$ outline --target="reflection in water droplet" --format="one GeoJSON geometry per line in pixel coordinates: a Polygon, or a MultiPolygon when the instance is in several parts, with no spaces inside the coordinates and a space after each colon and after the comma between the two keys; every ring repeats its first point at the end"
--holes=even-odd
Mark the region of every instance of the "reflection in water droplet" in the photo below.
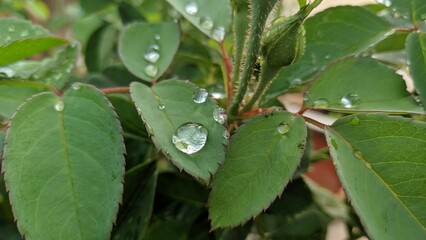
{"type": "Polygon", "coordinates": [[[12,68],[6,67],[0,67],[0,78],[10,78],[14,77],[15,73],[15,72],[12,68]]]}
{"type": "Polygon", "coordinates": [[[206,100],[208,96],[208,93],[205,89],[201,88],[197,88],[193,93],[192,98],[195,103],[204,103],[206,100]]]}
{"type": "Polygon", "coordinates": [[[345,108],[348,109],[355,108],[359,102],[360,99],[358,95],[353,93],[351,93],[346,95],[340,100],[340,104],[345,108]]]}
{"type": "Polygon", "coordinates": [[[14,27],[16,26],[11,25],[10,27],[9,25],[8,31],[10,32],[14,32],[16,28],[14,27]]]}
{"type": "Polygon", "coordinates": [[[61,101],[57,102],[54,106],[54,108],[55,110],[60,112],[63,111],[64,107],[64,103],[61,101]]]}
{"type": "Polygon", "coordinates": [[[160,103],[158,106],[159,111],[160,110],[164,110],[166,106],[164,104],[160,103]]]}
{"type": "Polygon", "coordinates": [[[198,12],[198,7],[196,3],[194,2],[190,2],[188,3],[184,6],[184,10],[187,14],[192,15],[192,16],[197,14],[198,12]]]}
{"type": "Polygon", "coordinates": [[[160,56],[160,54],[154,49],[150,49],[145,53],[144,58],[144,59],[151,63],[155,63],[159,60],[160,56]]]}
{"type": "Polygon", "coordinates": [[[225,124],[227,120],[227,115],[225,109],[218,107],[220,108],[216,108],[213,112],[213,117],[215,121],[221,124],[225,124]]]}
{"type": "Polygon", "coordinates": [[[213,29],[214,25],[213,21],[208,17],[202,17],[200,20],[200,26],[205,29],[209,31],[213,29]]]}
{"type": "Polygon", "coordinates": [[[145,68],[145,72],[148,76],[153,78],[154,77],[157,75],[158,71],[158,67],[155,66],[150,64],[151,65],[147,65],[145,68]]]}
{"type": "Polygon", "coordinates": [[[392,1],[390,0],[376,0],[377,2],[386,6],[386,7],[390,7],[392,5],[392,1]]]}
{"type": "Polygon", "coordinates": [[[283,135],[288,133],[290,131],[290,127],[288,123],[284,122],[283,122],[279,124],[277,129],[279,133],[283,135]]]}
{"type": "Polygon", "coordinates": [[[328,100],[324,98],[321,98],[319,99],[315,101],[314,100],[313,106],[317,108],[326,108],[330,105],[329,104],[328,100]]]}
{"type": "Polygon", "coordinates": [[[195,153],[201,150],[204,146],[207,140],[208,130],[203,126],[199,124],[195,123],[186,123],[179,127],[174,133],[172,137],[172,142],[179,151],[189,154],[195,153]]]}
{"type": "Polygon", "coordinates": [[[214,39],[219,42],[222,42],[224,40],[225,36],[225,28],[221,26],[218,27],[213,30],[212,36],[213,38],[214,39]]]}
{"type": "Polygon", "coordinates": [[[21,32],[20,37],[27,37],[29,34],[30,33],[26,30],[25,30],[21,32]]]}
{"type": "Polygon", "coordinates": [[[79,90],[81,87],[81,83],[75,82],[77,83],[73,83],[72,85],[72,89],[75,90],[79,90]]]}
{"type": "Polygon", "coordinates": [[[354,117],[350,122],[350,124],[354,126],[359,125],[360,121],[361,120],[357,117],[354,117]]]}
{"type": "Polygon", "coordinates": [[[155,41],[156,39],[157,41],[161,39],[161,36],[158,34],[157,33],[154,37],[155,41]]]}

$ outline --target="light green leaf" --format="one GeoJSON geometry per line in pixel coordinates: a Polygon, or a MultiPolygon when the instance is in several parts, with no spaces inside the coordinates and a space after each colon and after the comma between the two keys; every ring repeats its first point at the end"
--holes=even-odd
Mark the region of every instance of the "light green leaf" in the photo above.
{"type": "Polygon", "coordinates": [[[189,1],[183,0],[167,0],[170,4],[190,22],[195,26],[202,32],[211,38],[221,43],[224,40],[225,36],[229,29],[232,17],[231,12],[231,8],[230,4],[228,0],[217,0],[213,1],[207,0],[193,0],[189,1]]]}
{"type": "Polygon", "coordinates": [[[131,73],[145,80],[152,81],[158,79],[167,69],[171,63],[178,49],[180,40],[180,34],[178,25],[174,22],[160,23],[150,23],[140,22],[128,25],[123,31],[120,37],[118,49],[119,55],[125,65],[131,73]]]}
{"type": "Polygon", "coordinates": [[[305,53],[299,61],[287,67],[281,69],[263,98],[262,104],[266,105],[281,94],[298,85],[309,80],[323,67],[340,58],[350,55],[362,53],[379,42],[386,38],[388,33],[391,32],[391,25],[371,12],[360,7],[350,6],[340,6],[342,7],[330,8],[307,19],[304,24],[306,32],[306,46],[305,53]]]}
{"type": "Polygon", "coordinates": [[[426,80],[425,82],[426,76],[426,33],[411,33],[408,37],[406,43],[406,51],[409,64],[410,73],[413,79],[416,90],[419,94],[424,107],[426,104],[426,80]]]}
{"type": "Polygon", "coordinates": [[[40,26],[35,25],[28,21],[11,18],[0,19],[0,32],[4,34],[0,36],[0,57],[0,66],[9,64],[47,50],[54,47],[67,43],[67,41],[63,39],[51,36],[49,32],[40,26]]]}
{"type": "Polygon", "coordinates": [[[58,239],[58,235],[63,239],[108,239],[118,210],[118,205],[121,199],[124,163],[123,154],[125,150],[120,132],[121,128],[115,114],[111,108],[109,103],[101,92],[88,85],[79,85],[79,87],[67,90],[60,98],[52,93],[43,93],[35,96],[22,105],[13,118],[7,132],[2,169],[19,230],[26,239],[58,239]]]}
{"type": "Polygon", "coordinates": [[[426,239],[426,163],[425,159],[426,143],[426,124],[399,117],[391,117],[381,114],[359,114],[340,119],[325,130],[332,157],[337,169],[339,177],[353,206],[358,213],[367,231],[372,239],[426,239]]]}
{"type": "Polygon", "coordinates": [[[317,75],[313,83],[305,95],[305,99],[304,106],[319,109],[327,109],[347,112],[370,111],[378,111],[394,113],[414,113],[423,114],[424,110],[417,104],[411,94],[406,91],[406,86],[401,76],[396,73],[396,70],[371,58],[348,58],[330,65],[317,75]]]}
{"type": "Polygon", "coordinates": [[[225,145],[227,141],[224,137],[226,129],[223,125],[215,121],[213,114],[218,107],[214,101],[207,97],[204,102],[198,103],[194,102],[193,98],[193,94],[201,91],[196,86],[190,83],[178,80],[168,80],[159,83],[150,88],[140,83],[135,82],[131,84],[131,96],[156,146],[160,150],[179,168],[200,179],[207,183],[210,181],[211,175],[215,173],[219,164],[223,162],[225,153],[225,145]],[[179,141],[178,137],[175,145],[172,141],[172,136],[176,133],[178,129],[197,129],[195,133],[197,137],[203,135],[207,132],[207,138],[203,146],[202,141],[195,141],[192,134],[187,140],[194,140],[194,145],[185,141],[179,141]],[[186,124],[198,124],[190,127],[186,124]],[[177,147],[187,150],[181,151],[177,147]]]}
{"type": "Polygon", "coordinates": [[[256,117],[238,129],[231,139],[224,164],[218,171],[212,182],[212,191],[208,202],[209,210],[209,216],[211,220],[213,229],[234,226],[241,224],[260,213],[270,205],[276,197],[280,196],[288,182],[294,174],[302,156],[306,139],[306,129],[303,119],[298,116],[294,116],[287,112],[280,112],[256,117]]]}

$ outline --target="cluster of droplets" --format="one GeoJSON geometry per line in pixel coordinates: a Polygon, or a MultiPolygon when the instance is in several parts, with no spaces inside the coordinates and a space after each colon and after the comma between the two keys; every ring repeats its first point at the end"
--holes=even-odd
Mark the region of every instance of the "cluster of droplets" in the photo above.
{"type": "MultiPolygon", "coordinates": [[[[358,94],[352,93],[348,93],[350,94],[345,95],[340,99],[339,103],[343,108],[348,109],[352,109],[357,108],[357,107],[360,102],[360,98],[358,94]]],[[[325,108],[329,107],[330,103],[326,98],[319,98],[313,102],[313,106],[316,108],[325,108]]],[[[308,101],[309,99],[308,97],[305,93],[305,99],[303,100],[308,101]]]]}
{"type": "Polygon", "coordinates": [[[160,48],[158,44],[158,42],[161,38],[161,36],[157,34],[154,37],[155,41],[144,54],[144,59],[149,63],[145,68],[144,70],[146,75],[147,75],[152,78],[153,78],[157,75],[159,70],[157,65],[155,65],[158,61],[160,58],[160,54],[159,52],[160,48]]]}
{"type": "Polygon", "coordinates": [[[207,139],[208,135],[208,131],[205,127],[200,124],[196,123],[185,123],[176,129],[172,136],[172,142],[178,150],[187,154],[192,154],[197,152],[201,150],[205,146],[207,139]]]}
{"type": "Polygon", "coordinates": [[[29,29],[25,29],[21,31],[14,25],[10,25],[7,29],[8,35],[5,36],[3,40],[6,43],[10,42],[12,39],[12,34],[14,37],[25,38],[30,36],[39,36],[43,34],[44,33],[42,29],[39,27],[34,25],[29,29]]]}
{"type": "MultiPolygon", "coordinates": [[[[203,16],[199,18],[199,25],[205,30],[211,33],[213,39],[219,42],[223,41],[225,37],[225,28],[222,26],[216,26],[211,18],[207,16],[203,16]]],[[[191,1],[191,2],[186,3],[183,8],[185,13],[191,16],[197,17],[199,12],[199,8],[197,4],[197,3],[191,1]]]]}

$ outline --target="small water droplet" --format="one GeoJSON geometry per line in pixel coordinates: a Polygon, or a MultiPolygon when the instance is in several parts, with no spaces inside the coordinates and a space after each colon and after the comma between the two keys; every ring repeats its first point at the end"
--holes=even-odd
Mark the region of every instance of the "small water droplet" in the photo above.
{"type": "Polygon", "coordinates": [[[155,44],[152,44],[150,47],[150,49],[157,50],[157,52],[160,48],[159,45],[155,44]]]}
{"type": "Polygon", "coordinates": [[[214,25],[213,21],[208,17],[202,17],[200,20],[200,26],[205,29],[209,31],[213,29],[214,25]]]}
{"type": "Polygon", "coordinates": [[[353,93],[350,93],[341,98],[340,103],[344,108],[349,109],[355,108],[359,102],[360,99],[358,95],[353,93]]]}
{"type": "Polygon", "coordinates": [[[166,106],[164,104],[160,103],[158,106],[159,111],[160,110],[164,110],[166,106]]]}
{"type": "Polygon", "coordinates": [[[159,60],[160,56],[159,52],[154,49],[150,49],[145,53],[144,58],[144,59],[151,63],[155,63],[159,60]]]}
{"type": "Polygon", "coordinates": [[[213,112],[213,117],[215,121],[221,124],[225,124],[227,120],[227,115],[225,109],[218,107],[220,108],[216,108],[213,112]]]}
{"type": "Polygon", "coordinates": [[[354,117],[350,122],[351,125],[356,126],[360,124],[360,119],[358,117],[354,117]]]}
{"type": "Polygon", "coordinates": [[[174,133],[172,137],[172,142],[179,151],[189,154],[195,153],[201,150],[204,146],[207,140],[208,131],[205,127],[200,124],[194,123],[185,123],[177,129],[174,133]]]}
{"type": "Polygon", "coordinates": [[[310,97],[309,96],[309,91],[306,91],[304,94],[303,99],[305,102],[309,101],[310,97]]]}
{"type": "Polygon", "coordinates": [[[8,31],[10,32],[14,32],[16,28],[14,27],[16,26],[13,25],[9,26],[8,31]]]}
{"type": "Polygon", "coordinates": [[[184,7],[184,11],[188,14],[193,16],[197,14],[198,12],[198,7],[196,3],[194,2],[191,2],[187,3],[184,7]]]}
{"type": "Polygon", "coordinates": [[[296,78],[290,81],[290,87],[292,88],[302,85],[302,80],[300,78],[296,78]]]}
{"type": "Polygon", "coordinates": [[[60,112],[64,110],[64,103],[61,101],[57,102],[54,106],[54,108],[55,110],[60,112]]]}
{"type": "Polygon", "coordinates": [[[324,98],[321,98],[319,99],[315,101],[314,100],[313,106],[317,108],[326,108],[330,105],[329,104],[328,100],[324,98]]]}
{"type": "Polygon", "coordinates": [[[197,88],[193,93],[192,98],[195,103],[204,103],[206,100],[208,96],[208,93],[205,89],[201,88],[197,88]]]}
{"type": "Polygon", "coordinates": [[[158,71],[158,67],[155,66],[150,64],[151,65],[147,65],[145,68],[145,72],[148,76],[153,78],[154,77],[157,75],[158,71]]]}
{"type": "Polygon", "coordinates": [[[324,57],[326,59],[330,59],[331,57],[331,55],[329,54],[324,57]]]}
{"type": "Polygon", "coordinates": [[[12,68],[6,67],[0,67],[0,78],[13,78],[15,74],[15,72],[12,68]]]}
{"type": "Polygon", "coordinates": [[[390,7],[392,5],[392,1],[390,0],[377,0],[377,2],[386,6],[386,7],[390,7]]]}
{"type": "Polygon", "coordinates": [[[283,135],[288,133],[290,131],[290,127],[288,123],[284,122],[283,122],[279,124],[277,129],[279,133],[283,135]]]}
{"type": "Polygon", "coordinates": [[[79,90],[81,87],[81,83],[75,82],[77,83],[73,83],[71,87],[72,87],[73,90],[79,90]]]}
{"type": "Polygon", "coordinates": [[[354,153],[355,156],[360,159],[363,159],[363,153],[361,151],[357,150],[355,150],[354,153]]]}
{"type": "Polygon", "coordinates": [[[213,30],[212,36],[213,38],[214,39],[219,42],[222,42],[224,40],[225,36],[225,28],[221,26],[218,27],[213,30]]]}
{"type": "Polygon", "coordinates": [[[20,37],[27,37],[29,34],[28,30],[25,30],[21,32],[20,37]]]}
{"type": "Polygon", "coordinates": [[[230,134],[229,131],[225,130],[223,133],[223,136],[225,140],[228,140],[230,138],[230,134]]]}
{"type": "Polygon", "coordinates": [[[161,39],[161,36],[158,34],[157,33],[154,37],[155,41],[156,39],[157,41],[161,39]]]}
{"type": "Polygon", "coordinates": [[[12,39],[11,38],[10,36],[6,36],[5,39],[6,42],[8,42],[12,39]]]}

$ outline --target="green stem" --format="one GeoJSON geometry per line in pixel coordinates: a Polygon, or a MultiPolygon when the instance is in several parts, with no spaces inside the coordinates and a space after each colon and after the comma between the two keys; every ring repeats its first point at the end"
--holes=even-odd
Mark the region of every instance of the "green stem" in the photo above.
{"type": "Polygon", "coordinates": [[[234,43],[235,48],[234,65],[232,79],[232,83],[235,84],[239,80],[240,74],[240,67],[243,60],[243,56],[245,44],[247,33],[249,29],[249,23],[250,21],[249,16],[250,12],[249,11],[248,4],[240,7],[239,7],[234,10],[234,15],[233,30],[235,38],[234,43]]]}

